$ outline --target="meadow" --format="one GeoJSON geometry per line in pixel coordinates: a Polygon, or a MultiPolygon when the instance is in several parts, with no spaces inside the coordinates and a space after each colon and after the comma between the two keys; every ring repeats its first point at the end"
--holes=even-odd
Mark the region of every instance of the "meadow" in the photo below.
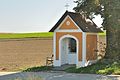
{"type": "MultiPolygon", "coordinates": [[[[53,37],[53,33],[51,32],[41,32],[39,33],[0,33],[0,39],[15,39],[28,38],[52,38],[53,37]]],[[[102,33],[99,33],[100,36],[105,36],[106,34],[106,32],[102,33]]]]}
{"type": "Polygon", "coordinates": [[[99,36],[106,36],[106,31],[102,32],[104,33],[99,33],[99,36]]]}
{"type": "Polygon", "coordinates": [[[0,33],[0,39],[12,39],[10,38],[14,39],[27,38],[50,38],[54,35],[53,34],[52,32],[42,32],[40,33],[0,33]]]}

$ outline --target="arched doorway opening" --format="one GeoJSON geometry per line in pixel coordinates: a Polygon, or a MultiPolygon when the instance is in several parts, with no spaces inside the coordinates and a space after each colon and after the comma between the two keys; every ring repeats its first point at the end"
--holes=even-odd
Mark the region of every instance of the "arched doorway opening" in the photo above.
{"type": "Polygon", "coordinates": [[[62,37],[61,38],[59,42],[60,46],[59,47],[60,52],[59,50],[60,54],[60,57],[61,65],[68,64],[77,64],[78,59],[77,54],[78,56],[78,41],[76,37],[72,36],[69,35],[68,37],[67,35],[62,37]]]}

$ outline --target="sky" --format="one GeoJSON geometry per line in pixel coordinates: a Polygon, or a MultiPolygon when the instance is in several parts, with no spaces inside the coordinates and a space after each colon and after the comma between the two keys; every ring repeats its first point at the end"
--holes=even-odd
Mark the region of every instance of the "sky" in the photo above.
{"type": "MultiPolygon", "coordinates": [[[[3,32],[11,33],[12,32],[16,33],[29,32],[48,32],[56,23],[64,13],[66,10],[66,9],[65,5],[67,4],[71,5],[68,8],[69,11],[73,11],[73,9],[76,5],[73,1],[75,0],[0,0],[0,33],[3,32]]],[[[97,20],[100,18],[98,18],[98,19],[93,21],[99,22],[97,20]]]]}

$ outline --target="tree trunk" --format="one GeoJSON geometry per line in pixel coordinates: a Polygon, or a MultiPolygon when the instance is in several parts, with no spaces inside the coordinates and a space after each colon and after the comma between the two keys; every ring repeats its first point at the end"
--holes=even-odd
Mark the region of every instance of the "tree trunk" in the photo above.
{"type": "Polygon", "coordinates": [[[106,53],[104,58],[107,59],[112,59],[108,61],[120,61],[119,58],[120,60],[120,0],[77,0],[77,7],[74,8],[75,11],[84,11],[88,13],[90,15],[91,12],[96,13],[102,14],[102,17],[103,15],[105,19],[104,22],[104,26],[107,32],[107,46],[106,53]],[[105,9],[102,9],[102,7],[100,7],[101,5],[105,6],[103,7],[105,9]]]}
{"type": "Polygon", "coordinates": [[[111,60],[116,61],[120,59],[120,1],[118,0],[106,0],[107,5],[106,3],[105,6],[105,14],[106,24],[105,24],[107,32],[107,45],[106,54],[105,58],[108,59],[113,59],[111,60]]]}

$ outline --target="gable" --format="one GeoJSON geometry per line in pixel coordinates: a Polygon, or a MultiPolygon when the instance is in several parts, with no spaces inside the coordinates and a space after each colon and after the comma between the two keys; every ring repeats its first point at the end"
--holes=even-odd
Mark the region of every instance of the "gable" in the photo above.
{"type": "Polygon", "coordinates": [[[91,23],[93,24],[89,24],[85,19],[85,17],[84,17],[79,13],[70,12],[66,11],[56,24],[55,23],[54,28],[53,26],[49,32],[54,32],[54,31],[59,29],[60,27],[61,31],[63,28],[64,30],[67,29],[65,30],[69,29],[67,30],[77,29],[75,30],[79,29],[84,32],[88,32],[92,33],[90,32],[94,33],[103,32],[100,28],[98,28],[96,24],[93,22],[91,23]],[[71,24],[75,23],[73,24],[75,25],[67,27],[65,23],[65,18],[66,20],[67,16],[69,16],[68,21],[69,19],[69,17],[72,22],[71,24]]]}
{"type": "Polygon", "coordinates": [[[72,29],[80,29],[75,25],[74,20],[73,22],[71,18],[67,16],[65,19],[64,21],[63,19],[63,21],[59,27],[60,30],[67,29],[67,30],[72,29]]]}

